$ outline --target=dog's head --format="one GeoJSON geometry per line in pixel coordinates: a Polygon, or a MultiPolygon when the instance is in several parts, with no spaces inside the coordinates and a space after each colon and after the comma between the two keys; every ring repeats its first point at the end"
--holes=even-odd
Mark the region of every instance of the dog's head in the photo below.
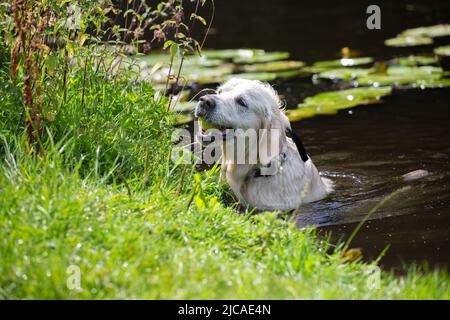
{"type": "Polygon", "coordinates": [[[253,130],[258,133],[258,137],[259,141],[258,146],[260,150],[267,150],[271,148],[269,145],[274,138],[278,140],[280,146],[262,159],[261,162],[268,163],[272,157],[279,153],[279,149],[284,142],[286,129],[290,127],[289,121],[281,109],[282,105],[276,92],[269,84],[254,80],[248,80],[235,78],[226,82],[218,88],[217,93],[203,96],[197,105],[195,111],[195,116],[203,120],[203,127],[207,124],[208,128],[200,128],[200,135],[206,136],[207,132],[206,129],[214,128],[220,130],[223,141],[232,138],[236,135],[237,129],[246,130],[253,130]],[[270,137],[261,136],[268,133],[270,137]],[[260,132],[266,132],[261,135],[260,132]]]}

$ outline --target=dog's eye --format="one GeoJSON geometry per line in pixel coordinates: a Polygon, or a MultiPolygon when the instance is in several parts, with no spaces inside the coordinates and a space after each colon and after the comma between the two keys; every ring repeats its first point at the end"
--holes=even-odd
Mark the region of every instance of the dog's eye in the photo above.
{"type": "Polygon", "coordinates": [[[248,107],[244,99],[240,97],[238,98],[236,98],[236,102],[243,107],[247,108],[248,107]]]}

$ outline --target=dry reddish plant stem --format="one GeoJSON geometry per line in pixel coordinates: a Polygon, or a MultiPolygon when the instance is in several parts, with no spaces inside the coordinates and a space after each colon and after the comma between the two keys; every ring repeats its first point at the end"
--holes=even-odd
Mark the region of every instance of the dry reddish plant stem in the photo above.
{"type": "Polygon", "coordinates": [[[40,12],[36,13],[33,8],[33,1],[27,0],[12,0],[12,12],[15,30],[17,34],[16,40],[11,53],[11,58],[10,77],[12,82],[16,84],[20,60],[22,61],[24,73],[23,81],[23,100],[26,110],[27,117],[26,122],[27,133],[29,144],[34,145],[37,141],[39,150],[43,151],[41,139],[43,132],[38,102],[40,102],[40,88],[39,77],[40,71],[36,63],[36,57],[39,52],[44,46],[44,38],[43,31],[49,16],[44,12],[40,12]],[[42,17],[38,25],[36,18],[37,13],[42,17]],[[32,95],[34,94],[36,99],[32,95]]]}

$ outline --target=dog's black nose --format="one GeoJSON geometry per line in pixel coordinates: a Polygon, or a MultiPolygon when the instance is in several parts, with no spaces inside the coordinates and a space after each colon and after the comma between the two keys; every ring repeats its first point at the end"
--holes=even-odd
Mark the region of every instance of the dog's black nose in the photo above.
{"type": "Polygon", "coordinates": [[[211,95],[205,95],[200,98],[200,102],[201,106],[205,109],[211,109],[215,107],[216,103],[214,97],[211,95]]]}

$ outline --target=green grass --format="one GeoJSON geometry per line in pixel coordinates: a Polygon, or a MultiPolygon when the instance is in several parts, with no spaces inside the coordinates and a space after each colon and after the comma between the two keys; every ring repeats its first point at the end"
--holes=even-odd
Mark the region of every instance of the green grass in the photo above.
{"type": "Polygon", "coordinates": [[[90,74],[82,100],[83,74],[79,70],[70,75],[66,101],[59,81],[51,91],[52,100],[46,101],[55,118],[46,121],[45,156],[30,155],[20,118],[22,107],[17,89],[8,84],[6,70],[0,73],[1,130],[0,165],[0,297],[4,299],[63,298],[153,298],[158,299],[233,298],[268,299],[276,298],[385,299],[395,298],[450,299],[449,275],[442,271],[422,271],[412,268],[402,277],[382,271],[380,289],[372,289],[369,285],[374,265],[358,262],[345,262],[339,249],[332,250],[327,241],[316,236],[314,229],[298,230],[293,224],[270,213],[257,215],[239,214],[234,208],[227,189],[220,181],[217,169],[197,174],[192,167],[177,165],[170,161],[173,116],[166,112],[166,101],[155,99],[152,86],[90,74]],[[70,290],[66,284],[72,277],[70,266],[79,267],[81,290],[70,290]]]}

